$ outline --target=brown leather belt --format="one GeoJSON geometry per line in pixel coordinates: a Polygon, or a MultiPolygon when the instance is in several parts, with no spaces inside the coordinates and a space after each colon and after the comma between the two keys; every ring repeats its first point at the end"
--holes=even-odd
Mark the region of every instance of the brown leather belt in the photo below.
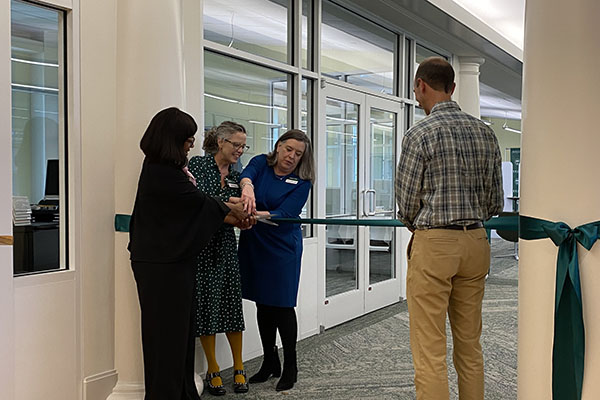
{"type": "Polygon", "coordinates": [[[461,230],[470,230],[474,229],[483,228],[483,223],[481,222],[477,222],[469,225],[458,225],[456,224],[443,226],[439,226],[430,228],[431,229],[440,229],[461,230]]]}

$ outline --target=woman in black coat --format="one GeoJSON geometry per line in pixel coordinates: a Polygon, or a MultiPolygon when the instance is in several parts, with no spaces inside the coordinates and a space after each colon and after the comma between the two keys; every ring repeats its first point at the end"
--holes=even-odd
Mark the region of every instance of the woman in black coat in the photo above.
{"type": "Polygon", "coordinates": [[[197,126],[192,117],[176,108],[172,107],[161,111],[152,119],[141,141],[140,146],[145,155],[130,225],[130,258],[140,301],[146,400],[200,400],[194,381],[194,292],[196,259],[200,251],[225,221],[243,228],[251,224],[243,210],[243,205],[234,199],[227,203],[205,195],[196,188],[194,179],[186,169],[188,152],[193,146],[197,126]]]}

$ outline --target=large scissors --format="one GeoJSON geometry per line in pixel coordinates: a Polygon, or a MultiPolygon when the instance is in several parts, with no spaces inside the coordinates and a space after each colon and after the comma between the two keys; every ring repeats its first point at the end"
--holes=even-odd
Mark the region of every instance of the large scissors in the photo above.
{"type": "Polygon", "coordinates": [[[256,215],[254,216],[257,220],[259,222],[274,226],[279,226],[278,224],[272,221],[270,221],[270,218],[278,215],[270,214],[264,215],[260,214],[262,215],[256,215]]]}

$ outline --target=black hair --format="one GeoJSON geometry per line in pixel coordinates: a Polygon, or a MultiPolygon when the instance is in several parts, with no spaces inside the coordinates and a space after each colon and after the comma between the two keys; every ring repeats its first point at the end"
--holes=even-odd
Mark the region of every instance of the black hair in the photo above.
{"type": "Polygon", "coordinates": [[[160,111],[152,118],[140,142],[140,146],[146,157],[149,162],[161,163],[174,165],[181,168],[187,164],[187,156],[184,150],[184,145],[187,139],[194,136],[197,130],[197,124],[191,116],[175,107],[170,107],[160,111]]]}

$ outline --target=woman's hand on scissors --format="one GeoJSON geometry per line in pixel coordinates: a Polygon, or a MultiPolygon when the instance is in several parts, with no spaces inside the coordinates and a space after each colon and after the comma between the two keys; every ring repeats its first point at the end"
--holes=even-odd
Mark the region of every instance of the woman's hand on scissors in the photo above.
{"type": "Polygon", "coordinates": [[[244,210],[249,214],[255,214],[256,210],[256,203],[254,191],[254,186],[249,178],[243,178],[240,183],[242,190],[241,200],[244,205],[244,210]]]}

